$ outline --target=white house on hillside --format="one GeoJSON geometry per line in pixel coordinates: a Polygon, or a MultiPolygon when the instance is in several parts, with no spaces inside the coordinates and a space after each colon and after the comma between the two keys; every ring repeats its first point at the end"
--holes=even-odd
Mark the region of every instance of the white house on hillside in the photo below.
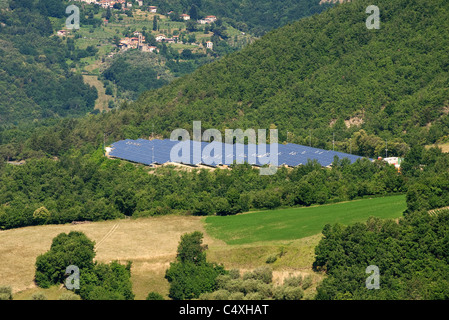
{"type": "Polygon", "coordinates": [[[156,41],[160,42],[166,39],[166,36],[162,34],[159,34],[159,35],[155,37],[156,41]]]}
{"type": "Polygon", "coordinates": [[[182,14],[181,16],[180,14],[180,18],[181,18],[186,21],[191,19],[190,15],[186,14],[182,14]]]}

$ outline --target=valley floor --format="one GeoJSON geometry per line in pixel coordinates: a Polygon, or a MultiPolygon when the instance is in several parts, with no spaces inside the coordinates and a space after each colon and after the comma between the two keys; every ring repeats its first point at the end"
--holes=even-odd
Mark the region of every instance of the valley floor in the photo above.
{"type": "MultiPolygon", "coordinates": [[[[181,235],[195,231],[201,231],[204,235],[203,242],[208,246],[207,257],[209,261],[224,265],[226,269],[239,269],[241,273],[266,265],[271,266],[273,270],[273,284],[282,284],[283,279],[291,275],[312,275],[314,285],[305,292],[305,298],[312,298],[317,284],[325,275],[311,271],[315,248],[323,235],[318,233],[296,239],[256,240],[249,243],[230,244],[211,236],[207,220],[211,217],[179,216],[170,215],[158,217],[116,220],[91,223],[56,225],[36,226],[0,231],[0,285],[7,285],[12,287],[15,299],[30,299],[33,292],[42,291],[50,299],[56,299],[66,290],[61,286],[44,290],[36,287],[34,283],[35,263],[37,256],[49,250],[53,238],[59,234],[74,231],[81,231],[96,243],[96,261],[108,263],[114,260],[122,262],[132,261],[132,274],[133,290],[137,300],[145,299],[150,291],[155,291],[168,298],[169,284],[164,277],[166,270],[175,259],[181,235]]],[[[285,215],[294,210],[298,218],[304,209],[311,213],[316,213],[314,207],[308,208],[286,209],[282,211],[285,215]]],[[[395,203],[399,200],[405,202],[404,195],[374,200],[395,203]]],[[[338,205],[321,206],[336,215],[338,205]]],[[[245,214],[245,218],[258,213],[245,214]]],[[[371,204],[369,199],[361,201],[371,204]]],[[[368,211],[366,218],[373,213],[368,211]]],[[[279,214],[280,210],[271,212],[279,214]]],[[[397,211],[396,218],[401,215],[397,211]]],[[[229,218],[234,220],[238,216],[229,218]]],[[[314,218],[315,214],[309,216],[314,218]]]]}

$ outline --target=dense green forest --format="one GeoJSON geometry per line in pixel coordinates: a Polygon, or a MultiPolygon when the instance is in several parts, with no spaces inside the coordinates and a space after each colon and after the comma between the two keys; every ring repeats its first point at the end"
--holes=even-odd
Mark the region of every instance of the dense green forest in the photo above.
{"type": "MultiPolygon", "coordinates": [[[[55,117],[71,117],[84,115],[93,109],[97,93],[96,89],[84,84],[81,75],[74,74],[69,70],[66,60],[72,54],[58,37],[50,37],[53,33],[53,27],[50,19],[63,17],[65,10],[63,2],[54,0],[50,1],[42,0],[30,1],[17,0],[9,2],[11,10],[1,9],[0,14],[0,64],[1,68],[0,91],[0,125],[9,125],[29,121],[55,117]]],[[[84,50],[76,53],[86,55],[93,54],[84,50]]]]}
{"type": "Polygon", "coordinates": [[[445,210],[433,216],[424,212],[407,215],[398,222],[388,220],[384,221],[374,218],[369,219],[365,224],[359,223],[351,226],[333,225],[327,225],[323,230],[324,238],[316,248],[316,259],[314,263],[315,270],[325,270],[328,275],[318,287],[316,298],[322,300],[424,300],[449,300],[449,211],[445,210]],[[365,271],[369,265],[377,266],[379,270],[379,288],[368,290],[365,284],[369,275],[365,271]]]}
{"type": "MultiPolygon", "coordinates": [[[[107,91],[111,81],[119,88],[116,95],[120,98],[136,99],[138,95],[147,90],[159,88],[168,83],[174,78],[168,71],[170,70],[165,66],[165,60],[153,53],[145,53],[132,50],[119,55],[113,60],[111,64],[102,74],[107,91]]],[[[109,90],[112,94],[112,89],[109,90]]]]}

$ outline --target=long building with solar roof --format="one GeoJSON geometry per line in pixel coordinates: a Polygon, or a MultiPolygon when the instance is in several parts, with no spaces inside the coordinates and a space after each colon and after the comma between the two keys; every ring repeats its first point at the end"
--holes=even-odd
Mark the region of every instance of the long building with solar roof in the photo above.
{"type": "Polygon", "coordinates": [[[266,164],[293,167],[304,165],[310,160],[316,160],[321,166],[326,167],[331,165],[337,155],[339,159],[348,158],[351,163],[363,157],[350,154],[328,150],[321,149],[290,143],[286,144],[260,145],[228,144],[219,142],[177,141],[173,141],[169,139],[161,140],[150,140],[140,139],[134,140],[126,139],[112,144],[108,149],[108,156],[120,159],[151,166],[174,163],[191,166],[204,165],[214,167],[236,163],[248,163],[255,166],[262,166],[266,164]]]}

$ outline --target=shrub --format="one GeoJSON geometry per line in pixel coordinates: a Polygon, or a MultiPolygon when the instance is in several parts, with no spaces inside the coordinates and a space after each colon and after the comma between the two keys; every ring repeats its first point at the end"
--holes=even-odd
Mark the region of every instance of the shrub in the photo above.
{"type": "Polygon", "coordinates": [[[240,277],[240,271],[237,269],[233,269],[229,270],[229,273],[228,273],[231,278],[234,279],[239,279],[240,277]]]}
{"type": "Polygon", "coordinates": [[[229,300],[230,292],[226,290],[221,289],[216,291],[212,293],[213,300],[229,300]]]}
{"type": "Polygon", "coordinates": [[[47,299],[46,295],[41,292],[36,292],[38,293],[34,293],[31,297],[32,300],[47,300],[47,299]]]}
{"type": "Polygon", "coordinates": [[[58,299],[59,300],[81,300],[81,297],[78,295],[72,292],[67,292],[60,295],[58,299]]]}
{"type": "Polygon", "coordinates": [[[268,298],[272,296],[273,288],[271,284],[261,283],[259,283],[257,288],[257,292],[259,292],[262,296],[264,298],[268,298]]]}
{"type": "Polygon", "coordinates": [[[272,281],[272,272],[271,268],[265,266],[254,269],[252,272],[246,272],[243,276],[243,280],[253,279],[263,281],[261,282],[267,283],[271,283],[272,281]]]}
{"type": "Polygon", "coordinates": [[[0,293],[0,301],[3,300],[12,300],[9,294],[4,293],[0,293]]]}
{"type": "Polygon", "coordinates": [[[226,283],[224,289],[225,289],[232,293],[237,292],[242,292],[243,282],[241,279],[233,279],[227,282],[226,283]]]}
{"type": "Polygon", "coordinates": [[[307,275],[309,276],[304,277],[302,287],[303,290],[305,290],[312,286],[313,280],[311,275],[307,275]]]}
{"type": "Polygon", "coordinates": [[[303,296],[303,290],[299,287],[284,286],[280,286],[274,289],[273,298],[276,300],[300,300],[303,296]]]}
{"type": "Polygon", "coordinates": [[[244,300],[262,300],[262,295],[260,293],[256,292],[252,292],[245,295],[244,300]]]}
{"type": "Polygon", "coordinates": [[[234,292],[229,295],[229,300],[243,300],[244,298],[244,294],[241,292],[234,292]]]}
{"type": "Polygon", "coordinates": [[[271,264],[269,263],[274,263],[278,258],[279,255],[277,254],[272,254],[268,256],[266,260],[266,263],[271,264]]]}
{"type": "Polygon", "coordinates": [[[45,223],[51,216],[51,215],[48,209],[44,207],[40,207],[34,211],[33,216],[34,220],[39,224],[45,223]]]}
{"type": "Polygon", "coordinates": [[[286,287],[284,291],[284,300],[300,300],[304,295],[303,291],[301,288],[297,287],[286,287]]]}
{"type": "Polygon", "coordinates": [[[12,300],[12,288],[9,286],[0,286],[0,300],[12,300]]]}
{"type": "Polygon", "coordinates": [[[213,292],[205,292],[200,295],[198,299],[201,300],[213,300],[213,292]]]}
{"type": "Polygon", "coordinates": [[[198,298],[203,292],[212,292],[217,288],[216,281],[217,276],[226,272],[223,267],[204,262],[198,265],[190,262],[182,263],[178,262],[176,263],[171,263],[170,268],[167,269],[165,277],[170,282],[169,297],[176,300],[181,300],[198,298]]]}
{"type": "Polygon", "coordinates": [[[283,285],[284,283],[284,286],[296,287],[300,287],[303,281],[303,279],[301,275],[297,275],[299,276],[291,276],[285,279],[283,285]]]}
{"type": "Polygon", "coordinates": [[[217,276],[216,280],[217,284],[217,288],[221,289],[225,289],[227,285],[228,282],[232,280],[230,275],[228,274],[225,274],[217,276]]]}
{"type": "Polygon", "coordinates": [[[150,292],[147,297],[146,300],[165,300],[162,295],[156,292],[150,292]]]}
{"type": "Polygon", "coordinates": [[[243,280],[242,285],[241,291],[245,294],[246,294],[259,291],[258,290],[260,282],[261,284],[260,280],[252,279],[246,279],[248,280],[243,280]]]}

